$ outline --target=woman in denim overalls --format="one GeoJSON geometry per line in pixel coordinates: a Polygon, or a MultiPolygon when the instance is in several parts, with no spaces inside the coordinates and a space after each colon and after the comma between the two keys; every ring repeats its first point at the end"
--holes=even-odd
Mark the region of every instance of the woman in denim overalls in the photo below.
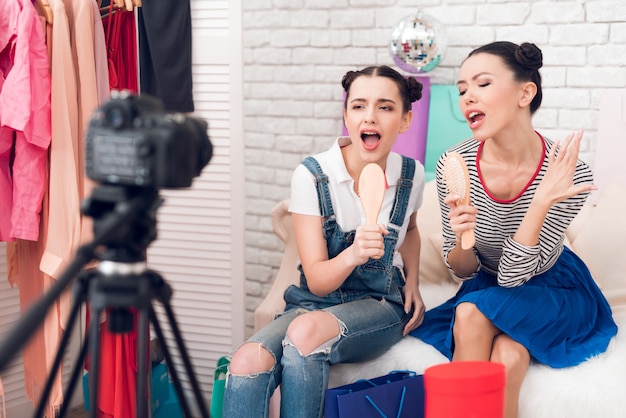
{"type": "Polygon", "coordinates": [[[411,103],[421,97],[421,84],[413,78],[406,79],[390,67],[382,66],[347,72],[342,81],[346,94],[344,118],[350,137],[340,137],[328,151],[306,159],[294,171],[290,204],[300,261],[300,285],[287,288],[284,296],[286,303],[285,312],[249,339],[233,356],[226,386],[223,413],[225,417],[268,417],[269,399],[277,386],[281,384],[281,417],[322,417],[324,402],[324,392],[328,384],[330,366],[337,363],[363,361],[380,355],[421,323],[424,309],[418,286],[420,238],[416,223],[417,210],[421,203],[424,181],[424,168],[418,161],[390,152],[398,134],[407,130],[411,121],[411,103]],[[377,225],[364,225],[364,212],[356,191],[361,170],[367,163],[377,163],[385,170],[387,186],[377,225]]]}

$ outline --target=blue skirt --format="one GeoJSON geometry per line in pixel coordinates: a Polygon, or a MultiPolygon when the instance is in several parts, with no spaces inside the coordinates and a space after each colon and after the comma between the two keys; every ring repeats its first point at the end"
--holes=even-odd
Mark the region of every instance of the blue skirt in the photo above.
{"type": "Polygon", "coordinates": [[[612,317],[611,309],[583,261],[566,247],[556,264],[548,271],[533,278],[525,284],[514,288],[498,287],[495,276],[481,271],[476,277],[463,283],[456,295],[446,302],[426,312],[423,324],[410,334],[439,349],[442,354],[451,359],[455,347],[452,332],[455,307],[461,302],[472,302],[500,330],[528,349],[533,360],[557,368],[573,366],[605,351],[611,339],[617,332],[617,327],[612,317]]]}

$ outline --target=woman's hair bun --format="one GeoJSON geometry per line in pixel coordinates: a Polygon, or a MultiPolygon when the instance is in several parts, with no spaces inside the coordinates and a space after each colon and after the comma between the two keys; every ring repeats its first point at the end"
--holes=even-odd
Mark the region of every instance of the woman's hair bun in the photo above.
{"type": "Polygon", "coordinates": [[[348,92],[352,83],[359,75],[360,74],[356,71],[349,71],[343,76],[342,81],[342,86],[346,92],[348,92]]]}
{"type": "Polygon", "coordinates": [[[526,42],[519,45],[515,50],[515,57],[518,62],[523,66],[532,70],[537,70],[542,67],[543,63],[543,58],[541,50],[534,44],[526,42]]]}
{"type": "Polygon", "coordinates": [[[409,95],[410,102],[414,102],[420,99],[422,96],[423,85],[413,77],[408,77],[407,79],[407,83],[409,95]]]}

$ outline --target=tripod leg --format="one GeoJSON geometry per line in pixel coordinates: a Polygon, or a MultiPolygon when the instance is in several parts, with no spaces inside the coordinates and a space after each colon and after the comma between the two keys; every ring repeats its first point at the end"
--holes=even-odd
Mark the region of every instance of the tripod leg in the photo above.
{"type": "MultiPolygon", "coordinates": [[[[148,271],[146,275],[150,279],[152,288],[156,297],[162,304],[164,308],[182,360],[189,378],[199,410],[202,418],[209,418],[210,416],[202,395],[201,390],[192,366],[179,328],[177,322],[170,304],[170,300],[172,295],[172,289],[159,274],[153,271],[148,271]]],[[[150,309],[151,319],[160,342],[164,348],[164,354],[166,346],[163,334],[157,320],[153,309],[150,309]]],[[[172,360],[168,362],[170,369],[174,370],[172,360]]],[[[182,390],[177,387],[177,391],[183,392],[182,390]]]]}
{"type": "MultiPolygon", "coordinates": [[[[211,417],[204,402],[199,384],[197,380],[190,360],[183,341],[182,336],[178,327],[177,322],[170,304],[169,305],[169,300],[163,300],[162,303],[167,315],[170,324],[171,330],[175,338],[180,354],[189,377],[190,382],[202,416],[204,418],[211,417]]],[[[167,286],[164,282],[163,286],[167,286]]]]}
{"type": "MultiPolygon", "coordinates": [[[[34,417],[40,417],[44,416],[44,411],[45,405],[49,398],[53,383],[61,364],[64,353],[69,342],[74,324],[75,323],[83,300],[86,294],[85,284],[80,280],[76,282],[76,286],[73,290],[73,302],[71,306],[65,332],[64,331],[60,342],[51,368],[38,404],[37,410],[34,417]]],[[[64,401],[64,405],[68,402],[64,401]]]]}
{"type": "MultiPolygon", "coordinates": [[[[70,381],[66,390],[67,394],[73,394],[80,376],[81,371],[84,367],[84,362],[89,344],[89,335],[87,334],[83,343],[79,357],[76,361],[72,369],[70,381]]],[[[63,417],[66,415],[69,403],[68,402],[64,402],[60,411],[59,417],[63,417]]],[[[37,415],[38,417],[44,415],[37,415]]],[[[89,322],[93,322],[93,318],[92,320],[89,322]]]]}
{"type": "Polygon", "coordinates": [[[167,366],[169,371],[172,375],[172,381],[174,385],[185,417],[190,417],[192,416],[187,399],[185,396],[178,373],[175,367],[168,347],[167,346],[162,329],[152,308],[150,311],[150,319],[162,349],[167,366]]]}
{"type": "Polygon", "coordinates": [[[102,310],[97,308],[92,304],[90,307],[91,322],[89,331],[90,335],[90,363],[89,382],[90,404],[90,418],[97,418],[98,404],[98,399],[99,391],[98,386],[100,363],[99,351],[100,341],[100,333],[99,320],[102,310]]]}
{"type": "Polygon", "coordinates": [[[146,309],[139,309],[139,317],[137,335],[137,339],[138,343],[137,348],[137,362],[138,360],[137,372],[136,403],[137,417],[148,417],[147,408],[146,390],[147,370],[146,364],[148,359],[146,353],[148,349],[147,344],[148,332],[148,322],[146,309]]]}

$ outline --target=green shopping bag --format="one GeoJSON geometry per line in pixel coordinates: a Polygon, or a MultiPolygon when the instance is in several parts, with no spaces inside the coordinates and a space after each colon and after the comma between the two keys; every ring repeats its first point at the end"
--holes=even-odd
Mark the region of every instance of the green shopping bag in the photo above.
{"type": "Polygon", "coordinates": [[[457,85],[446,85],[432,84],[430,95],[430,106],[428,114],[428,125],[424,165],[426,174],[426,182],[435,178],[436,165],[439,158],[447,149],[472,136],[472,133],[464,116],[460,111],[459,102],[459,94],[457,85]]]}
{"type": "Polygon", "coordinates": [[[223,402],[225,387],[227,373],[231,358],[230,356],[223,356],[218,359],[217,366],[214,373],[214,378],[210,409],[210,416],[213,418],[221,418],[222,416],[223,402]]]}

